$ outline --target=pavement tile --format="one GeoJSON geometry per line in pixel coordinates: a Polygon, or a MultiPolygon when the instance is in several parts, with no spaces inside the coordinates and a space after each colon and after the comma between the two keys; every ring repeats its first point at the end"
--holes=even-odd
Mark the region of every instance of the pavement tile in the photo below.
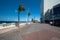
{"type": "Polygon", "coordinates": [[[26,35],[22,35],[22,39],[25,40],[50,40],[54,37],[60,38],[60,33],[58,33],[53,31],[42,29],[44,30],[37,31],[39,32],[34,32],[26,35]]]}

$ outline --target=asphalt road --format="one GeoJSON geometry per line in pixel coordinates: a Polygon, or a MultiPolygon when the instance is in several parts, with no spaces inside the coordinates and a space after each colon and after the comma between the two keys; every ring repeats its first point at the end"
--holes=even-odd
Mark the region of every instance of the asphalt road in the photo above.
{"type": "MultiPolygon", "coordinates": [[[[24,35],[29,35],[29,34],[32,35],[30,34],[35,32],[38,33],[39,30],[39,33],[41,29],[42,30],[49,30],[59,34],[60,35],[60,28],[53,26],[51,26],[47,24],[42,24],[35,23],[28,25],[25,27],[13,30],[6,33],[0,35],[0,40],[22,40],[22,39],[26,40],[24,35]],[[23,37],[20,36],[22,36],[23,34],[23,37]]],[[[42,34],[44,31],[41,32],[42,34]]],[[[33,40],[33,39],[34,38],[30,39],[33,40]]],[[[43,34],[42,36],[44,36],[43,34]]],[[[52,33],[52,32],[51,31],[51,33],[52,33]]],[[[45,33],[45,35],[46,35],[46,34],[45,33]]],[[[29,37],[30,36],[28,36],[28,37],[29,37]]],[[[60,36],[59,36],[59,37],[60,37],[60,36]]]]}

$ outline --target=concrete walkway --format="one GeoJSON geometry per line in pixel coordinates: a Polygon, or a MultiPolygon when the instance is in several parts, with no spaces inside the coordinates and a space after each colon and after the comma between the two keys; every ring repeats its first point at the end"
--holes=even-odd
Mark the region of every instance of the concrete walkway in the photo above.
{"type": "Polygon", "coordinates": [[[12,32],[10,31],[1,35],[0,36],[0,40],[55,40],[56,37],[56,40],[60,40],[60,28],[53,26],[47,25],[49,24],[44,24],[32,23],[32,24],[24,26],[24,27],[13,30],[12,32]],[[3,35],[3,36],[2,37],[2,35],[3,35]]]}
{"type": "MultiPolygon", "coordinates": [[[[60,28],[53,26],[51,26],[47,24],[40,24],[36,23],[38,24],[33,24],[29,25],[26,30],[22,33],[22,39],[25,40],[55,40],[56,37],[56,40],[60,40],[60,28]],[[30,26],[30,28],[28,27],[30,26]]],[[[22,28],[22,30],[23,30],[23,29],[22,28]]]]}

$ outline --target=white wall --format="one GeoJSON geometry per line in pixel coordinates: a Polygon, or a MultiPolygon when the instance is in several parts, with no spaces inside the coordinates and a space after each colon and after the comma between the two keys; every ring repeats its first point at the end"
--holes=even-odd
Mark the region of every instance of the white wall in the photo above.
{"type": "Polygon", "coordinates": [[[44,15],[45,13],[48,9],[50,9],[55,5],[59,3],[60,3],[60,0],[44,0],[44,15]]]}

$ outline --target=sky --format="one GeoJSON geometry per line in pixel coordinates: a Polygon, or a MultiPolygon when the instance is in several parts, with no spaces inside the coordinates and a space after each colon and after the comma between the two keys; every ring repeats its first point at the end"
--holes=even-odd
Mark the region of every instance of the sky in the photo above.
{"type": "Polygon", "coordinates": [[[60,2],[60,0],[44,0],[44,15],[45,13],[48,9],[50,9],[55,5],[59,4],[60,2]]]}
{"type": "Polygon", "coordinates": [[[25,9],[25,11],[20,12],[20,21],[28,21],[26,19],[28,18],[27,14],[28,12],[28,8],[31,14],[29,18],[29,20],[30,20],[35,17],[35,19],[39,21],[40,19],[40,5],[41,1],[39,0],[0,0],[0,21],[17,21],[18,19],[18,13],[17,9],[18,11],[18,7],[20,4],[24,5],[25,9]]]}

